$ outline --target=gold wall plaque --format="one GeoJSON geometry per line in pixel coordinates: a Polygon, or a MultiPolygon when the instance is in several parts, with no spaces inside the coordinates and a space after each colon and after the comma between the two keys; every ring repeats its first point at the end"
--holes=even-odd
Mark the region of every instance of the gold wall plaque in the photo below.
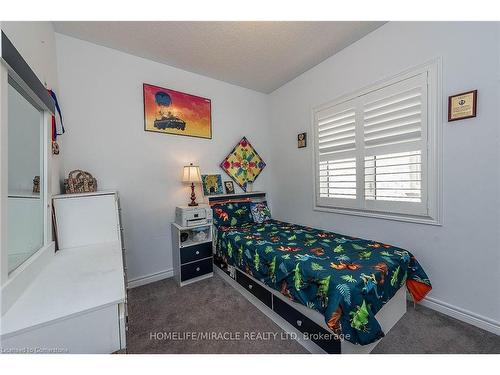
{"type": "Polygon", "coordinates": [[[453,121],[475,117],[476,117],[477,95],[477,90],[473,90],[468,92],[462,93],[449,97],[448,110],[448,122],[453,121]]]}

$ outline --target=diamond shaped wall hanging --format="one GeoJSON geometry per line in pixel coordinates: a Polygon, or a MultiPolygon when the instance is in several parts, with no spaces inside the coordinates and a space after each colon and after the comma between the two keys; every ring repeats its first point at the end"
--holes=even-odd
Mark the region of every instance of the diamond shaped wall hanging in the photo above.
{"type": "Polygon", "coordinates": [[[222,162],[219,166],[246,192],[247,190],[247,183],[253,183],[257,177],[259,175],[266,165],[262,159],[247,139],[244,136],[239,143],[234,148],[231,152],[222,162]]]}

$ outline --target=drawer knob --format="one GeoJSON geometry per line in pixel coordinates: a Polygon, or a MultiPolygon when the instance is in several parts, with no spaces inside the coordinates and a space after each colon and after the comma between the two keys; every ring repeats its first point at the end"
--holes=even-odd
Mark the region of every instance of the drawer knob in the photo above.
{"type": "Polygon", "coordinates": [[[200,267],[197,267],[196,270],[198,273],[200,271],[200,267]]]}
{"type": "Polygon", "coordinates": [[[196,251],[196,255],[199,255],[201,253],[198,251],[196,251]]]}
{"type": "Polygon", "coordinates": [[[253,287],[253,285],[251,284],[249,284],[248,288],[251,290],[253,287]]]}
{"type": "Polygon", "coordinates": [[[297,326],[300,327],[302,326],[302,321],[301,320],[297,320],[297,326]]]}

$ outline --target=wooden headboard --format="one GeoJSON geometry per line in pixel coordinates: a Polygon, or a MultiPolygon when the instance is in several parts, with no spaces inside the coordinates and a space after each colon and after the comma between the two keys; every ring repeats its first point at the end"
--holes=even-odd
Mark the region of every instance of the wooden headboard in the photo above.
{"type": "Polygon", "coordinates": [[[266,200],[266,192],[247,192],[249,193],[234,194],[216,195],[212,196],[208,196],[208,202],[210,206],[217,203],[225,203],[236,202],[249,201],[258,202],[266,200]]]}

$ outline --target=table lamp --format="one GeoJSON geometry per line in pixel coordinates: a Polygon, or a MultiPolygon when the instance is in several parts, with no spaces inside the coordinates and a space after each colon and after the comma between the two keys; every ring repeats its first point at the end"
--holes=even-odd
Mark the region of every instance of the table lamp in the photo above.
{"type": "Polygon", "coordinates": [[[189,183],[191,183],[191,202],[187,205],[192,206],[196,206],[199,204],[197,203],[196,202],[196,197],[194,189],[195,188],[194,183],[201,183],[201,179],[200,170],[198,166],[194,166],[191,162],[189,166],[184,166],[183,173],[182,182],[189,183]]]}

